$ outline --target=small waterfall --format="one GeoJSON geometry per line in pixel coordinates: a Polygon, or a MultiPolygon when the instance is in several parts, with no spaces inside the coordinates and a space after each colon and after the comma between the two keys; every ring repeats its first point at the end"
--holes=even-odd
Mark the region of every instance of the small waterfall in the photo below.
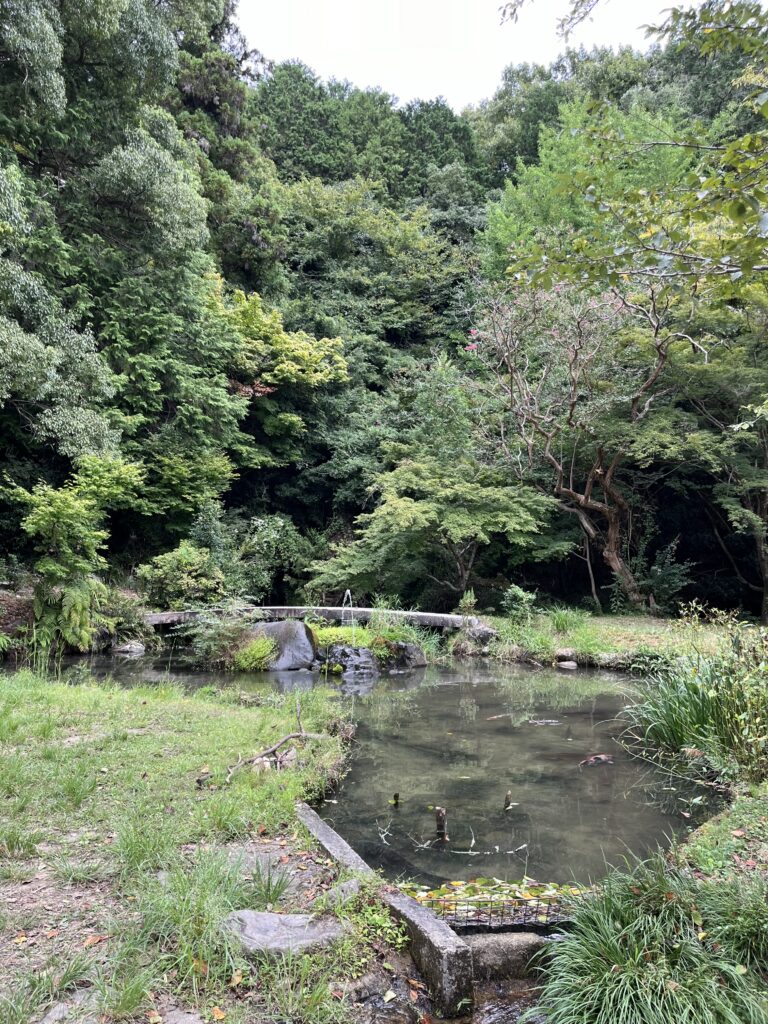
{"type": "Polygon", "coordinates": [[[352,646],[356,646],[355,640],[356,620],[354,614],[354,607],[350,588],[345,591],[342,605],[341,626],[351,625],[352,629],[352,646]]]}

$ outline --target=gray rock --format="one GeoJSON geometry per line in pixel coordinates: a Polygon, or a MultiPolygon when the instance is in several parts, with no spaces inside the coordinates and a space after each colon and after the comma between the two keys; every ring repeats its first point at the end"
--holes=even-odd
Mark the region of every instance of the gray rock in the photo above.
{"type": "Polygon", "coordinates": [[[332,644],[327,647],[325,654],[325,663],[331,670],[336,666],[341,666],[343,676],[354,675],[364,675],[368,676],[379,675],[379,664],[376,657],[370,649],[363,647],[355,647],[344,644],[332,644]]]}
{"type": "Polygon", "coordinates": [[[563,670],[570,671],[574,671],[578,669],[578,665],[577,662],[568,660],[564,661],[557,662],[557,668],[563,670]]]}
{"type": "Polygon", "coordinates": [[[480,622],[475,625],[471,625],[466,628],[464,632],[465,637],[474,645],[480,647],[485,647],[494,640],[498,638],[499,634],[497,630],[485,623],[480,622]]]}
{"type": "Polygon", "coordinates": [[[58,1024],[63,1021],[67,1024],[82,1024],[95,1019],[87,1011],[91,1009],[95,1010],[94,992],[82,990],[71,995],[68,1001],[58,1002],[52,1006],[41,1020],[39,1024],[58,1024]],[[82,1016],[85,1011],[88,1017],[82,1016]]]}
{"type": "Polygon", "coordinates": [[[136,657],[145,654],[145,645],[137,641],[130,641],[125,643],[116,645],[111,645],[110,650],[112,654],[136,657]]]}
{"type": "Polygon", "coordinates": [[[260,623],[252,630],[253,636],[266,635],[273,639],[277,645],[278,652],[270,668],[275,671],[292,671],[310,668],[316,657],[314,638],[311,631],[303,622],[295,620],[284,620],[286,621],[260,623]]]}
{"type": "Polygon", "coordinates": [[[164,1011],[162,1019],[164,1024],[204,1024],[204,1019],[199,1013],[183,1010],[176,1009],[168,1011],[164,1011]]]}
{"type": "Polygon", "coordinates": [[[324,948],[343,938],[350,928],[347,924],[334,918],[324,918],[306,914],[279,914],[246,910],[241,910],[228,915],[222,926],[237,936],[246,952],[254,954],[272,954],[278,956],[324,948]]]}
{"type": "Polygon", "coordinates": [[[61,1021],[65,1021],[73,1007],[70,1003],[60,1002],[52,1006],[42,1019],[40,1024],[57,1024],[61,1021]]]}
{"type": "Polygon", "coordinates": [[[526,978],[529,973],[529,967],[532,957],[550,941],[546,936],[528,932],[511,932],[513,933],[477,934],[463,936],[472,951],[473,974],[476,981],[526,978]]]}
{"type": "Polygon", "coordinates": [[[393,649],[390,655],[386,660],[386,667],[390,669],[401,670],[409,670],[427,666],[427,659],[422,649],[415,644],[409,643],[397,642],[392,645],[393,649]]]}

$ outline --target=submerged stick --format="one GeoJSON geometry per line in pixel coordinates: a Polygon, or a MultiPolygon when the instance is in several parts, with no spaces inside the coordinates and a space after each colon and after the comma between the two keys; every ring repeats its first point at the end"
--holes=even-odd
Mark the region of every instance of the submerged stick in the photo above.
{"type": "Polygon", "coordinates": [[[449,842],[449,837],[447,831],[447,812],[445,808],[437,806],[435,807],[436,827],[436,831],[437,839],[442,841],[449,842]]]}

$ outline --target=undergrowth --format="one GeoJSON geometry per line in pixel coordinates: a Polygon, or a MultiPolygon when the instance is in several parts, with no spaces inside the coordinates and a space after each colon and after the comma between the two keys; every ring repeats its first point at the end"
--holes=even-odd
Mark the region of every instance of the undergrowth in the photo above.
{"type": "Polygon", "coordinates": [[[642,699],[628,706],[629,734],[636,744],[663,757],[683,759],[689,772],[712,775],[731,782],[761,782],[768,776],[768,631],[732,623],[725,642],[715,654],[695,653],[663,666],[648,677],[644,685],[642,699]]]}
{"type": "Polygon", "coordinates": [[[613,871],[590,897],[573,900],[571,927],[562,940],[547,948],[544,985],[540,1005],[526,1017],[531,1021],[538,1012],[550,1024],[765,1024],[767,1019],[765,994],[758,972],[766,969],[768,914],[766,882],[756,881],[747,901],[741,897],[741,884],[701,884],[687,874],[674,870],[660,855],[629,871],[613,871]]]}

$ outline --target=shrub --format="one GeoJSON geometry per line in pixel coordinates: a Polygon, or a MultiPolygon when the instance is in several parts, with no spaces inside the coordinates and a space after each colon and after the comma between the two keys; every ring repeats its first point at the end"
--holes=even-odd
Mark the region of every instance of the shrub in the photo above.
{"type": "Polygon", "coordinates": [[[260,635],[250,640],[246,644],[235,651],[232,661],[232,666],[235,670],[255,672],[268,670],[274,660],[277,649],[277,644],[270,636],[260,635]]]}
{"type": "Polygon", "coordinates": [[[221,599],[225,592],[224,574],[215,564],[208,549],[199,547],[189,541],[182,541],[176,549],[156,557],[138,568],[137,574],[142,588],[150,602],[159,606],[177,609],[192,605],[209,604],[221,599]]]}
{"type": "Polygon", "coordinates": [[[203,611],[192,621],[179,626],[175,631],[176,635],[190,645],[195,662],[202,667],[232,670],[235,666],[235,658],[239,650],[245,647],[253,637],[254,629],[262,619],[262,613],[255,609],[246,607],[234,601],[230,601],[217,608],[203,611]]]}
{"type": "Polygon", "coordinates": [[[678,1024],[683,1020],[702,1024],[765,1024],[767,1019],[761,994],[742,959],[733,957],[736,947],[721,946],[709,937],[709,923],[697,901],[701,891],[693,879],[670,869],[660,855],[628,872],[613,871],[593,895],[573,901],[572,927],[564,939],[549,946],[541,1003],[536,1009],[551,1024],[678,1024]]]}
{"type": "Polygon", "coordinates": [[[108,593],[102,609],[102,621],[110,633],[114,642],[138,641],[149,647],[159,646],[160,640],[153,627],[146,625],[144,618],[144,609],[141,600],[112,587],[108,593]]]}
{"type": "Polygon", "coordinates": [[[504,593],[502,600],[502,607],[505,615],[514,622],[529,622],[536,599],[536,595],[527,591],[515,584],[511,584],[504,593]]]}

